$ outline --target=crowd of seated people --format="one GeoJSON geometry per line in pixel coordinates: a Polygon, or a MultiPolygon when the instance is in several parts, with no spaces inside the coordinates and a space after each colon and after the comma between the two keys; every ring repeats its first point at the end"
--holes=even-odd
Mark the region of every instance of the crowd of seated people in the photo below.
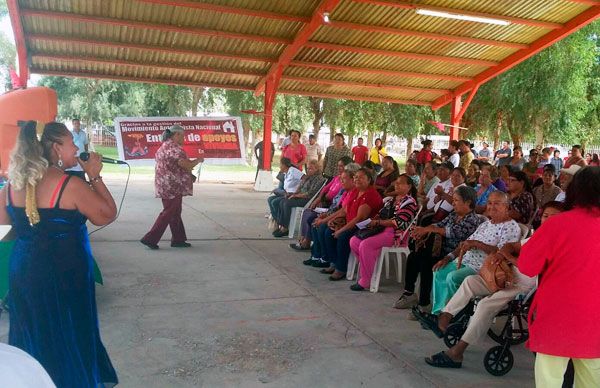
{"type": "MultiPolygon", "coordinates": [[[[359,165],[347,157],[338,160],[337,173],[324,188],[303,215],[300,241],[289,245],[294,250],[310,251],[310,257],[303,261],[305,265],[317,268],[333,282],[346,278],[349,255],[354,254],[359,267],[357,282],[349,286],[352,291],[369,291],[377,262],[384,247],[409,247],[403,290],[393,308],[410,310],[409,319],[417,320],[441,337],[453,318],[475,297],[482,297],[461,339],[450,349],[426,358],[428,364],[438,367],[461,367],[464,353],[468,346],[481,340],[496,315],[518,294],[526,293],[536,285],[531,270],[521,274],[517,258],[527,235],[522,227],[530,224],[538,207],[541,222],[562,211],[566,193],[574,176],[582,169],[576,160],[568,167],[557,170],[548,152],[544,152],[548,164],[543,164],[534,154],[530,164],[536,164],[536,171],[530,175],[512,166],[521,164],[522,155],[517,147],[514,156],[499,168],[488,161],[467,156],[462,162],[470,161],[469,173],[462,167],[455,167],[454,162],[431,160],[419,165],[410,159],[403,174],[399,174],[397,163],[390,155],[381,158],[381,169],[370,159],[359,165]],[[480,273],[487,260],[494,262],[507,261],[514,272],[514,282],[501,290],[490,290],[480,273]],[[423,210],[417,221],[418,209],[422,204],[423,210]],[[417,278],[421,284],[417,290],[417,278]],[[419,176],[418,167],[423,169],[419,176]]],[[[281,210],[288,199],[291,182],[284,183],[283,198],[269,200],[281,210]]],[[[460,142],[462,152],[472,152],[465,142],[460,142]]],[[[283,166],[282,170],[288,177],[291,167],[283,166]]],[[[282,221],[280,230],[285,233],[287,225],[282,221]]],[[[450,157],[456,154],[454,143],[450,157]]]]}

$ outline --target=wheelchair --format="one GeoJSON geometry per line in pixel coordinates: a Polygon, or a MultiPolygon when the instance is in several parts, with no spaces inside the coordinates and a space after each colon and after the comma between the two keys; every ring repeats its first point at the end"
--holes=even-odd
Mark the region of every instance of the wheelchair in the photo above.
{"type": "MultiPolygon", "coordinates": [[[[494,319],[494,324],[499,319],[506,319],[506,321],[498,327],[494,328],[494,325],[488,329],[488,335],[497,345],[488,350],[483,359],[484,366],[487,372],[495,376],[502,376],[508,373],[512,369],[514,361],[514,357],[509,347],[524,343],[529,338],[529,334],[527,324],[527,319],[532,298],[535,292],[535,289],[527,294],[519,294],[514,300],[510,301],[505,309],[499,312],[494,319]]],[[[449,348],[455,345],[466,331],[470,318],[473,314],[481,298],[476,298],[454,317],[447,329],[443,338],[444,342],[449,348]]]]}

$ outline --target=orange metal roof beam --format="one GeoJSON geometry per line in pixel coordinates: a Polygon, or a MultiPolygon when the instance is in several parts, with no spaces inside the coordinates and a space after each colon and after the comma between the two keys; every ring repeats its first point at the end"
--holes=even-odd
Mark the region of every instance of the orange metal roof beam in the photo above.
{"type": "Polygon", "coordinates": [[[268,73],[258,84],[255,90],[255,95],[258,95],[264,91],[266,79],[270,77],[280,76],[302,47],[305,45],[316,30],[323,25],[323,12],[331,13],[339,3],[342,0],[322,0],[313,13],[310,22],[301,28],[296,35],[292,43],[285,48],[281,54],[276,64],[272,65],[268,73]]]}
{"type": "Polygon", "coordinates": [[[304,47],[311,48],[316,48],[328,50],[351,52],[362,54],[377,55],[389,56],[410,59],[428,61],[439,61],[471,65],[488,66],[486,67],[494,66],[499,63],[495,61],[485,60],[467,58],[453,57],[438,55],[425,54],[406,52],[394,51],[390,51],[378,49],[359,47],[338,44],[315,42],[307,42],[304,47]]]}
{"type": "Polygon", "coordinates": [[[514,17],[502,15],[481,12],[469,11],[464,9],[433,6],[425,4],[416,4],[407,2],[383,0],[351,0],[355,2],[404,9],[424,9],[443,12],[481,17],[505,20],[515,24],[551,29],[558,29],[562,27],[561,23],[556,23],[537,20],[514,17]]]}
{"type": "Polygon", "coordinates": [[[19,10],[18,0],[7,0],[7,6],[15,39],[17,53],[19,64],[19,80],[22,86],[26,86],[29,75],[26,40],[21,20],[20,9],[19,10]]]}
{"type": "Polygon", "coordinates": [[[489,46],[493,46],[520,49],[526,48],[529,46],[525,44],[494,40],[490,39],[484,39],[453,35],[426,32],[402,29],[371,25],[333,20],[327,25],[336,28],[349,29],[370,32],[378,32],[393,35],[418,37],[428,39],[464,43],[469,43],[489,46]]]}
{"type": "Polygon", "coordinates": [[[28,17],[36,17],[62,20],[66,20],[74,22],[99,24],[159,31],[167,32],[182,33],[194,35],[218,37],[230,39],[237,39],[287,45],[291,43],[291,40],[283,38],[228,32],[198,28],[186,27],[180,27],[172,25],[152,23],[141,22],[129,20],[117,19],[60,12],[43,11],[28,9],[22,9],[22,15],[28,17]]]}
{"type": "Polygon", "coordinates": [[[244,76],[253,76],[260,77],[265,75],[261,72],[243,71],[235,71],[224,69],[220,69],[205,67],[194,67],[164,63],[141,63],[133,61],[120,60],[94,57],[71,56],[63,55],[39,54],[34,54],[31,58],[38,58],[43,60],[47,60],[65,62],[79,62],[103,64],[128,66],[135,67],[147,67],[171,70],[173,69],[177,70],[203,72],[218,74],[244,76]]]}
{"type": "Polygon", "coordinates": [[[38,69],[32,69],[32,73],[46,75],[70,77],[83,78],[91,78],[111,80],[117,81],[134,82],[151,83],[171,85],[181,86],[200,87],[218,88],[236,90],[243,90],[250,91],[255,89],[251,86],[235,86],[211,83],[201,83],[185,81],[181,81],[168,79],[146,78],[119,76],[89,73],[76,72],[53,71],[38,69]]]}
{"type": "Polygon", "coordinates": [[[178,54],[204,56],[219,58],[258,62],[273,63],[275,59],[262,57],[246,56],[234,54],[212,52],[206,51],[187,49],[180,49],[168,47],[135,44],[86,39],[73,39],[68,37],[42,34],[31,34],[27,36],[27,40],[41,40],[72,44],[77,44],[101,46],[118,48],[133,49],[178,54]]]}
{"type": "Polygon", "coordinates": [[[294,15],[289,15],[266,11],[256,10],[206,3],[191,1],[158,0],[157,0],[135,0],[139,2],[145,3],[187,8],[211,11],[221,13],[255,17],[292,22],[308,23],[310,18],[294,15]]]}
{"type": "Polygon", "coordinates": [[[324,98],[337,99],[341,99],[363,101],[386,103],[393,103],[405,105],[409,105],[430,106],[430,103],[425,101],[411,100],[394,99],[375,97],[368,97],[348,95],[340,94],[335,94],[317,93],[302,91],[281,89],[277,91],[278,93],[294,95],[300,95],[324,98]]]}
{"type": "Polygon", "coordinates": [[[471,77],[449,75],[443,74],[422,73],[414,72],[392,70],[372,68],[359,67],[338,65],[332,64],[301,61],[291,61],[289,66],[332,70],[336,71],[353,72],[386,75],[393,77],[398,77],[419,78],[439,80],[444,80],[460,82],[465,82],[471,80],[471,77]]]}
{"type": "Polygon", "coordinates": [[[461,85],[453,91],[433,102],[432,109],[436,110],[450,102],[453,97],[462,95],[473,89],[477,85],[482,84],[515,66],[558,41],[575,32],[600,17],[600,5],[590,8],[572,19],[561,28],[550,32],[531,44],[530,48],[518,51],[500,62],[498,65],[486,70],[475,77],[471,80],[461,85]]]}
{"type": "Polygon", "coordinates": [[[451,91],[447,89],[426,88],[386,84],[372,83],[345,81],[328,79],[314,78],[300,77],[284,75],[281,79],[284,80],[308,83],[328,85],[335,85],[357,87],[375,88],[377,89],[409,91],[423,93],[446,93],[451,91]]]}

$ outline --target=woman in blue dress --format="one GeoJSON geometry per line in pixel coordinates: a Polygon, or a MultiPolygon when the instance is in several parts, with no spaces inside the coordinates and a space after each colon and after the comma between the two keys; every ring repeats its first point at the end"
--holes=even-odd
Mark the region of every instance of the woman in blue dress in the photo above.
{"type": "Polygon", "coordinates": [[[44,126],[29,121],[20,132],[16,146],[11,155],[9,170],[9,182],[0,193],[0,224],[11,224],[15,233],[15,244],[10,258],[9,281],[9,296],[10,318],[9,343],[27,352],[41,363],[59,388],[111,387],[117,384],[117,377],[99,335],[93,275],[93,259],[85,225],[88,218],[94,225],[104,225],[112,221],[116,214],[116,206],[100,175],[102,167],[101,157],[93,152],[86,163],[76,158],[77,148],[68,129],[62,123],[50,123],[44,126]],[[80,179],[70,179],[63,170],[81,164],[89,179],[89,184],[80,179]]]}

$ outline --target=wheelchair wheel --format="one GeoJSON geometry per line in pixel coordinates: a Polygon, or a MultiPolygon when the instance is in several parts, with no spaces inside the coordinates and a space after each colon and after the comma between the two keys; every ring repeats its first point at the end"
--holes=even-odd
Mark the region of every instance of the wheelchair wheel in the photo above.
{"type": "Polygon", "coordinates": [[[449,325],[443,338],[444,342],[449,349],[456,344],[460,339],[464,333],[465,329],[464,325],[460,322],[449,325]]]}
{"type": "MultiPolygon", "coordinates": [[[[502,326],[502,330],[498,333],[496,333],[493,328],[489,328],[487,333],[490,338],[495,342],[501,345],[505,343],[508,340],[511,346],[521,344],[527,341],[529,336],[528,329],[526,325],[526,318],[520,317],[516,318],[517,327],[512,328],[511,324],[507,322],[506,324],[502,326]]],[[[510,319],[510,315],[508,318],[510,319]]]]}
{"type": "Polygon", "coordinates": [[[507,348],[503,346],[495,346],[488,351],[484,357],[484,366],[487,372],[495,376],[502,376],[509,372],[513,368],[514,358],[512,352],[507,348]]]}

